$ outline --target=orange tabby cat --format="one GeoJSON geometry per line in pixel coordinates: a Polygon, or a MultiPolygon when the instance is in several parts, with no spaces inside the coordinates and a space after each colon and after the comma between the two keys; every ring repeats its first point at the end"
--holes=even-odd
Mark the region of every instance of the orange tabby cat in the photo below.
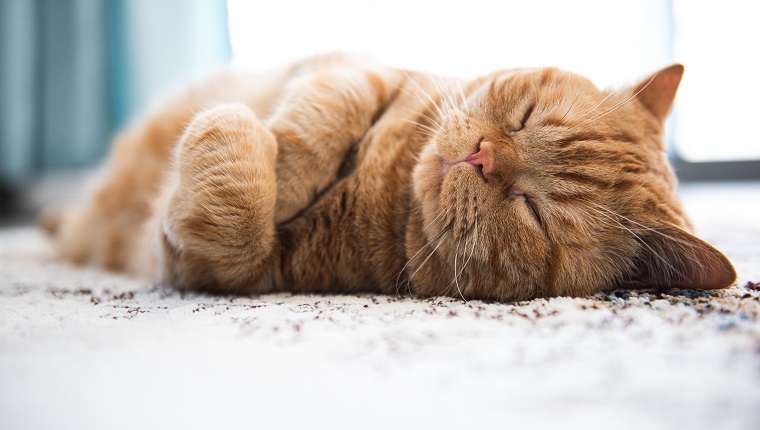
{"type": "Polygon", "coordinates": [[[231,72],[185,94],[121,134],[116,141],[101,183],[81,207],[45,217],[43,223],[54,234],[59,251],[68,260],[148,276],[157,282],[212,292],[260,293],[276,291],[335,293],[408,291],[421,295],[451,295],[467,298],[517,300],[560,295],[586,295],[617,287],[724,288],[735,282],[736,272],[723,254],[690,233],[691,226],[673,192],[676,182],[663,150],[663,126],[684,70],[680,65],[671,66],[633,86],[616,91],[600,91],[586,78],[554,68],[500,71],[471,81],[441,80],[424,74],[384,68],[350,56],[330,55],[304,61],[276,74],[254,76],[231,72]]]}

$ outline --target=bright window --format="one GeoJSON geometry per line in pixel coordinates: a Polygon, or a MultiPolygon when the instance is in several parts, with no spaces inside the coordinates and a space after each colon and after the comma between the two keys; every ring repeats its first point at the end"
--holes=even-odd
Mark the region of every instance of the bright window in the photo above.
{"type": "Polygon", "coordinates": [[[600,86],[630,84],[667,65],[680,60],[686,65],[686,75],[679,95],[673,122],[675,146],[683,157],[690,161],[760,158],[760,146],[750,128],[760,94],[760,80],[754,79],[757,57],[753,44],[760,39],[760,31],[751,21],[759,16],[753,3],[740,0],[723,0],[718,8],[712,2],[647,0],[503,1],[470,0],[462,2],[438,2],[407,0],[352,0],[252,2],[245,0],[228,0],[233,61],[238,65],[255,70],[267,70],[309,55],[337,50],[366,54],[388,65],[425,70],[436,74],[471,77],[502,68],[545,66],[558,66],[588,76],[600,86]]]}
{"type": "Polygon", "coordinates": [[[756,23],[760,15],[760,3],[740,0],[723,0],[716,2],[685,0],[674,0],[674,53],[676,59],[686,65],[686,72],[678,97],[678,103],[675,115],[675,144],[683,158],[689,161],[760,159],[760,138],[754,126],[758,122],[760,93],[760,47],[760,26],[756,23]]]}

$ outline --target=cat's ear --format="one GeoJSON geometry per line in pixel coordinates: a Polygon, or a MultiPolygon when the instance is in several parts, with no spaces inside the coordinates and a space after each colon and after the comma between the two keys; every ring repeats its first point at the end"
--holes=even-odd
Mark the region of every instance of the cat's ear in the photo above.
{"type": "Polygon", "coordinates": [[[633,87],[633,93],[647,110],[653,114],[656,118],[662,122],[666,118],[670,111],[684,71],[684,66],[678,64],[674,64],[655,73],[642,81],[637,85],[633,87]]]}
{"type": "Polygon", "coordinates": [[[679,228],[670,228],[648,231],[639,235],[646,244],[636,260],[636,267],[633,273],[624,279],[621,286],[629,288],[657,287],[663,289],[671,288],[692,289],[717,289],[730,287],[736,280],[737,276],[735,269],[725,255],[709,244],[688,232],[679,228]]]}

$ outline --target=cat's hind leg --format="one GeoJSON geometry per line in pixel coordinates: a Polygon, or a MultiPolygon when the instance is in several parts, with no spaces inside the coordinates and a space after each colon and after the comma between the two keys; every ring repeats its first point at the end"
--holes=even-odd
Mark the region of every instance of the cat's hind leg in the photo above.
{"type": "Polygon", "coordinates": [[[264,292],[273,289],[273,282],[270,275],[277,248],[274,220],[276,197],[276,179],[275,168],[277,145],[274,135],[260,123],[248,107],[240,104],[232,104],[217,107],[200,114],[191,122],[177,147],[174,170],[171,174],[166,189],[158,201],[154,217],[146,227],[153,241],[155,272],[158,281],[190,289],[220,292],[264,292]]]}

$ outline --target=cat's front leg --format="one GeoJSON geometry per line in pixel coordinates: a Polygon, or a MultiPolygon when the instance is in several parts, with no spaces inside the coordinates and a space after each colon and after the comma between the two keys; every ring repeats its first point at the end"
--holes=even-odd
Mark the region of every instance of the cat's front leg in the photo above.
{"type": "Polygon", "coordinates": [[[384,109],[398,91],[399,74],[356,61],[339,57],[336,63],[322,65],[313,69],[309,67],[300,75],[291,78],[266,123],[277,139],[280,153],[277,160],[278,196],[275,220],[279,225],[290,220],[310,204],[338,177],[341,166],[348,166],[347,154],[366,134],[379,113],[384,109]]]}
{"type": "Polygon", "coordinates": [[[174,168],[167,188],[157,204],[155,215],[147,229],[152,230],[156,275],[159,281],[186,288],[219,292],[265,292],[274,288],[270,273],[277,247],[274,220],[276,197],[276,169],[277,143],[272,133],[261,124],[247,106],[235,104],[221,106],[200,114],[191,122],[178,145],[174,168]]]}

